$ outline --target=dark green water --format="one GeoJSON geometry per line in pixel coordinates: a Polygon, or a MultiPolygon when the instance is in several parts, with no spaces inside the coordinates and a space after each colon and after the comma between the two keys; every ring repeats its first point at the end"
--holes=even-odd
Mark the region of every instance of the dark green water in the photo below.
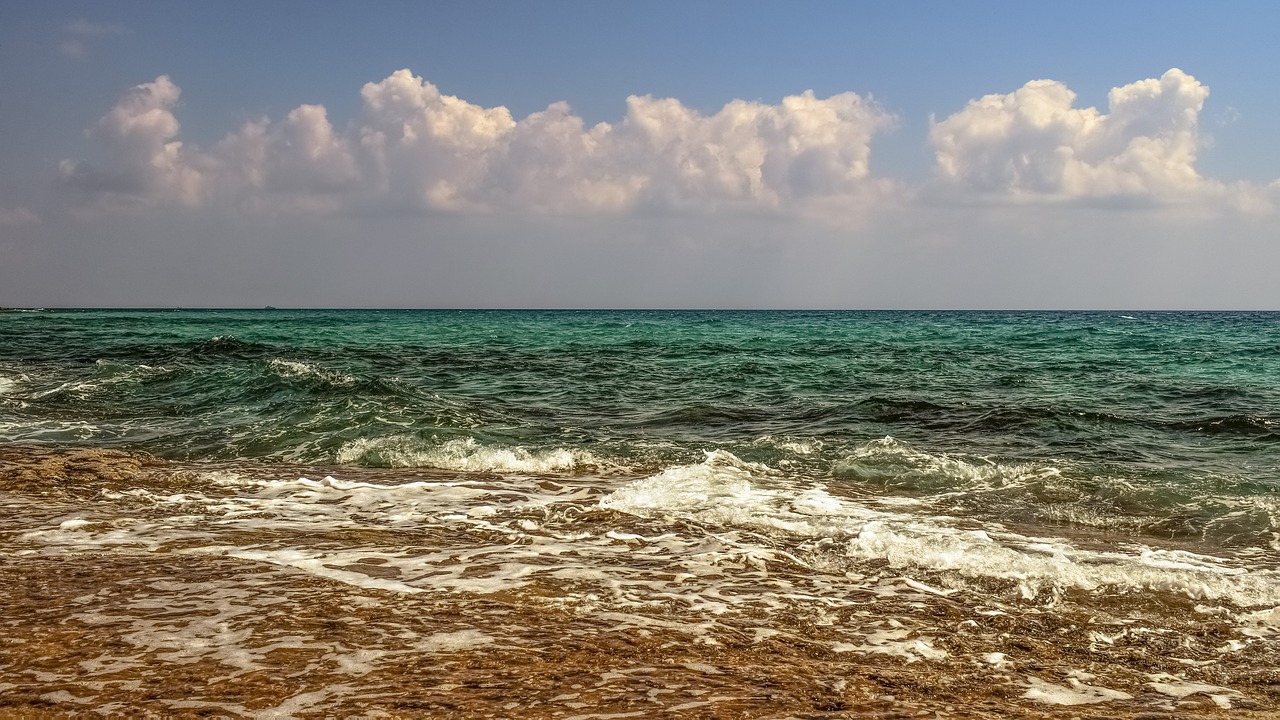
{"type": "Polygon", "coordinates": [[[1092,528],[1242,547],[1275,548],[1280,527],[1280,313],[389,311],[90,311],[0,312],[0,441],[141,449],[172,459],[196,461],[270,461],[633,478],[700,462],[714,450],[795,480],[835,484],[857,493],[925,498],[956,515],[1092,528]]]}

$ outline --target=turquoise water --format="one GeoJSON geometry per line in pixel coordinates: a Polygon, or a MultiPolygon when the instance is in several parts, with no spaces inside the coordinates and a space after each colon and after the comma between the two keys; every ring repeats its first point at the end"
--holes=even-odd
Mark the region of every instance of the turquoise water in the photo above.
{"type": "Polygon", "coordinates": [[[173,460],[279,462],[621,478],[646,477],[723,453],[797,481],[834,484],[858,493],[931,499],[936,510],[965,516],[1097,529],[1242,547],[1269,548],[1280,529],[1280,313],[547,311],[156,311],[60,310],[0,313],[0,442],[142,449],[173,460]]]}

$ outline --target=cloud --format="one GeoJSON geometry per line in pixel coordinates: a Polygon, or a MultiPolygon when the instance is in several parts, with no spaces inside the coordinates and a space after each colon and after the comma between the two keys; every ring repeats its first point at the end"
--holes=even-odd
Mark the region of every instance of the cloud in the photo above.
{"type": "Polygon", "coordinates": [[[514,124],[503,156],[484,180],[495,184],[484,190],[491,198],[555,211],[610,210],[639,206],[688,210],[740,205],[771,210],[794,208],[819,198],[854,198],[871,189],[868,168],[871,136],[892,122],[888,113],[850,92],[820,100],[807,91],[775,105],[735,100],[710,117],[687,107],[675,99],[634,96],[627,98],[627,112],[622,122],[587,127],[561,102],[514,124]]]}
{"type": "Polygon", "coordinates": [[[166,75],[131,89],[89,132],[104,154],[98,162],[62,161],[61,181],[92,202],[112,207],[225,206],[259,212],[531,213],[552,215],[669,214],[732,212],[856,224],[884,206],[938,199],[1003,203],[1049,202],[1134,207],[1179,203],[1192,212],[1270,214],[1280,199],[1280,184],[1222,183],[1199,175],[1196,154],[1209,140],[1200,131],[1200,114],[1209,90],[1192,76],[1173,68],[1160,76],[1111,89],[1106,112],[1075,106],[1076,94],[1059,81],[1035,80],[1010,93],[983,96],[945,119],[931,121],[930,136],[936,159],[936,179],[916,189],[870,173],[871,141],[897,120],[878,103],[850,91],[819,99],[811,90],[773,104],[737,99],[708,115],[673,98],[630,96],[620,121],[589,125],[562,101],[517,120],[505,106],[485,107],[448,94],[406,69],[362,86],[359,112],[342,126],[335,126],[324,105],[300,105],[279,119],[263,117],[248,121],[205,150],[183,143],[176,113],[181,91],[166,75]]]}
{"type": "Polygon", "coordinates": [[[107,150],[109,159],[106,170],[66,159],[59,165],[64,184],[95,196],[125,202],[197,205],[204,197],[205,178],[200,166],[207,164],[208,159],[196,153],[185,153],[182,141],[177,141],[180,126],[172,111],[180,96],[180,89],[165,75],[152,82],[135,86],[100,120],[88,134],[107,150]]]}
{"type": "Polygon", "coordinates": [[[447,94],[405,69],[363,87],[361,110],[345,130],[335,129],[322,105],[302,105],[277,122],[264,117],[248,122],[205,151],[186,148],[178,138],[179,124],[173,113],[181,91],[166,75],[132,89],[98,123],[90,134],[106,150],[106,163],[62,162],[63,183],[101,201],[130,204],[199,204],[229,202],[264,209],[340,210],[392,207],[424,211],[526,211],[554,214],[705,210],[734,205],[772,212],[800,211],[807,205],[854,205],[860,197],[884,191],[885,183],[869,178],[870,141],[874,134],[890,126],[894,118],[876,103],[849,92],[822,99],[808,91],[773,104],[735,100],[709,116],[669,98],[630,96],[622,121],[588,126],[563,102],[516,121],[505,107],[486,108],[447,94]]]}
{"type": "Polygon", "coordinates": [[[1201,142],[1197,120],[1210,89],[1179,69],[1171,69],[1157,79],[1146,79],[1110,90],[1108,98],[1109,112],[1074,107],[1075,93],[1059,82],[1038,79],[1007,95],[988,95],[970,102],[964,109],[932,125],[930,136],[936,155],[938,176],[951,187],[980,192],[1063,198],[1119,197],[1168,199],[1221,189],[1198,174],[1194,165],[1201,142]]]}
{"type": "Polygon", "coordinates": [[[128,29],[124,25],[109,23],[93,23],[81,18],[64,27],[63,36],[59,44],[59,50],[63,55],[75,59],[82,59],[88,56],[90,49],[90,43],[98,38],[128,33],[128,29]]]}
{"type": "Polygon", "coordinates": [[[516,125],[506,107],[484,108],[453,96],[443,95],[434,85],[401,69],[380,82],[366,84],[362,90],[363,108],[354,134],[367,176],[377,188],[406,204],[427,209],[460,209],[479,199],[478,191],[501,158],[506,143],[516,125]]]}
{"type": "Polygon", "coordinates": [[[39,216],[32,211],[25,207],[18,206],[11,208],[0,208],[0,227],[16,227],[25,225],[36,224],[40,222],[39,216]]]}
{"type": "Polygon", "coordinates": [[[334,131],[323,106],[302,105],[290,112],[282,122],[273,124],[265,118],[249,122],[217,144],[210,153],[201,155],[195,163],[209,182],[201,188],[206,191],[194,199],[193,204],[212,199],[228,199],[260,209],[282,209],[316,211],[338,210],[346,198],[361,187],[361,174],[347,142],[334,131]]]}

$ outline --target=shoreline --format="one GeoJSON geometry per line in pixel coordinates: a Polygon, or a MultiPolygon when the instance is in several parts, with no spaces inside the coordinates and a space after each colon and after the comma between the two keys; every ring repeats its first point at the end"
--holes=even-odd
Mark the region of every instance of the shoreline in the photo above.
{"type": "MultiPolygon", "coordinates": [[[[458,533],[423,526],[357,530],[278,525],[245,531],[201,524],[220,544],[139,532],[138,526],[173,527],[197,508],[157,509],[154,497],[214,495],[208,479],[228,468],[285,478],[311,469],[238,463],[177,463],[126,451],[0,446],[0,504],[10,548],[0,559],[1,626],[0,712],[268,716],[369,714],[396,717],[660,717],[687,718],[789,717],[1088,718],[1275,718],[1280,699],[1280,654],[1271,636],[1228,654],[1213,650],[1239,637],[1231,623],[1197,616],[1195,600],[1173,596],[1066,592],[1059,597],[995,604],[1010,591],[992,587],[989,597],[943,587],[942,576],[864,562],[857,583],[774,559],[756,572],[745,555],[730,584],[682,596],[678,588],[696,589],[697,577],[651,592],[640,604],[606,593],[621,571],[600,565],[595,577],[571,564],[546,565],[525,584],[484,584],[514,570],[494,551],[526,548],[488,513],[458,533]],[[422,558],[438,553],[437,571],[466,562],[450,587],[407,586],[413,577],[375,551],[399,542],[422,558]],[[771,608],[743,595],[752,586],[772,598],[795,597],[771,608]],[[332,561],[290,560],[289,551],[322,549],[332,561]],[[1107,621],[1147,617],[1147,633],[1107,621]],[[701,607],[718,596],[724,607],[701,607]]],[[[618,540],[608,541],[619,562],[648,578],[667,578],[669,557],[643,553],[664,528],[654,521],[591,509],[618,540]]],[[[334,469],[350,499],[375,475],[432,484],[429,489],[488,486],[502,478],[435,471],[334,469]]],[[[573,486],[573,479],[533,479],[549,487],[573,486]]],[[[556,563],[556,554],[529,562],[556,563]]],[[[675,524],[666,533],[694,531],[675,524]]]]}

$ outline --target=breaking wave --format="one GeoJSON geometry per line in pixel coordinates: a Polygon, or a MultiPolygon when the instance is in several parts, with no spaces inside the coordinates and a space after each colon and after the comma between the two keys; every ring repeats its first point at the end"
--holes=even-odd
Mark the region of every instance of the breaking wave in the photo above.
{"type": "Polygon", "coordinates": [[[354,440],[345,444],[337,451],[335,459],[339,463],[375,467],[421,467],[466,472],[487,472],[533,474],[561,474],[599,467],[604,464],[588,451],[568,448],[532,449],[519,446],[486,446],[471,438],[459,438],[439,442],[408,435],[395,435],[381,438],[354,440]]]}

